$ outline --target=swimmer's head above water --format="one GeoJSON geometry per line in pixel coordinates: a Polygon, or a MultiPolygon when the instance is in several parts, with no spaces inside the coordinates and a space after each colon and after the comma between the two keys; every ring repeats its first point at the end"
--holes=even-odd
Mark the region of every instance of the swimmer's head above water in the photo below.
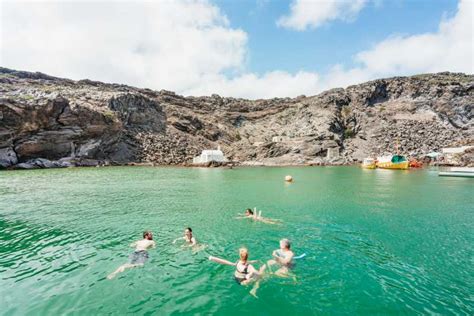
{"type": "Polygon", "coordinates": [[[250,216],[254,215],[254,212],[249,208],[245,210],[245,214],[246,216],[250,216]]]}
{"type": "Polygon", "coordinates": [[[291,248],[291,244],[289,240],[285,238],[281,240],[280,241],[280,248],[283,250],[289,250],[291,248]]]}
{"type": "Polygon", "coordinates": [[[242,262],[246,262],[248,259],[248,249],[244,247],[239,249],[239,255],[240,259],[242,262]]]}
{"type": "Polygon", "coordinates": [[[153,237],[152,232],[148,231],[144,231],[143,234],[143,238],[149,240],[153,240],[153,237]]]}
{"type": "Polygon", "coordinates": [[[185,230],[185,236],[189,237],[190,239],[192,236],[192,229],[189,227],[188,226],[185,230]]]}

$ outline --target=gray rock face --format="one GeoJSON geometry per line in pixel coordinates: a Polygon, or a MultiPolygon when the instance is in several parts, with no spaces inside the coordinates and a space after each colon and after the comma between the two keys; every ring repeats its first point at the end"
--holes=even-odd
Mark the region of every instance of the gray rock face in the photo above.
{"type": "MultiPolygon", "coordinates": [[[[149,162],[159,164],[187,164],[202,150],[216,148],[219,144],[229,160],[255,165],[264,164],[336,164],[351,163],[369,155],[393,153],[397,144],[401,153],[416,156],[448,146],[474,143],[473,135],[474,75],[444,73],[382,79],[342,89],[333,89],[315,96],[292,98],[277,98],[265,100],[248,100],[236,98],[226,98],[215,95],[208,97],[184,97],[165,90],[155,91],[114,84],[109,84],[88,80],[75,81],[53,77],[39,73],[31,73],[0,68],[0,167],[48,167],[81,165],[124,164],[131,162],[149,162]]],[[[473,159],[465,157],[467,163],[473,159]]]]}
{"type": "Polygon", "coordinates": [[[7,147],[5,148],[0,148],[0,168],[7,168],[11,166],[16,164],[18,161],[16,154],[13,150],[12,148],[7,147]]]}

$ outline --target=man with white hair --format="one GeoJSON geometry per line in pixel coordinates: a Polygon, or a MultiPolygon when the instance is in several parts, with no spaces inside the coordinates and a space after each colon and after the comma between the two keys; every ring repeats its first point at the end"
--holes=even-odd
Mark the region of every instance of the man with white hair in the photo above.
{"type": "Polygon", "coordinates": [[[284,238],[284,239],[280,240],[280,249],[274,250],[272,254],[273,258],[267,262],[268,267],[269,266],[277,264],[280,265],[280,269],[275,272],[276,275],[284,277],[288,276],[288,272],[291,267],[293,263],[293,259],[294,255],[293,251],[291,249],[291,244],[288,239],[284,238]]]}

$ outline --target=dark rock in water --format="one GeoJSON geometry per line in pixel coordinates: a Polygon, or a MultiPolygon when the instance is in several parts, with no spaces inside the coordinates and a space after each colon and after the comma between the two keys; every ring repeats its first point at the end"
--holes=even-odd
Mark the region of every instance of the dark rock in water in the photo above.
{"type": "Polygon", "coordinates": [[[14,166],[15,169],[32,169],[39,168],[36,165],[27,163],[19,163],[14,166]]]}
{"type": "Polygon", "coordinates": [[[37,159],[30,160],[26,162],[26,163],[34,166],[40,168],[53,168],[58,167],[58,164],[56,164],[53,162],[47,159],[41,158],[35,158],[37,159]]]}
{"type": "Polygon", "coordinates": [[[16,164],[18,161],[16,154],[13,150],[12,148],[7,147],[5,148],[0,148],[0,168],[7,168],[11,166],[16,164]]]}
{"type": "MultiPolygon", "coordinates": [[[[41,74],[0,68],[0,168],[9,168],[19,164],[24,168],[36,167],[47,168],[79,165],[96,166],[108,161],[112,164],[143,163],[186,165],[204,149],[216,149],[219,145],[228,159],[246,164],[261,165],[309,164],[316,165],[352,163],[367,156],[394,153],[397,141],[401,153],[417,156],[462,142],[466,144],[474,144],[474,129],[472,111],[474,100],[474,75],[444,73],[382,79],[348,87],[328,90],[315,96],[301,96],[297,98],[276,98],[265,100],[247,100],[239,98],[227,98],[214,95],[207,97],[184,97],[169,91],[156,91],[88,80],[74,81],[41,74]],[[338,151],[338,158],[331,155],[338,151]]],[[[471,156],[467,155],[461,164],[469,164],[471,156]]]]}
{"type": "Polygon", "coordinates": [[[81,159],[75,163],[76,166],[91,167],[95,167],[101,165],[101,162],[97,160],[91,159],[81,159]]]}

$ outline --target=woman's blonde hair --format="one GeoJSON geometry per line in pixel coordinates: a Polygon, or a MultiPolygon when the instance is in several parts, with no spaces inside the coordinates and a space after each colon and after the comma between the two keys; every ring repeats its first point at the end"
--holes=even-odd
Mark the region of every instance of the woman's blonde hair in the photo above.
{"type": "Polygon", "coordinates": [[[246,248],[240,248],[239,251],[240,260],[245,261],[247,261],[248,257],[248,249],[246,248]]]}

